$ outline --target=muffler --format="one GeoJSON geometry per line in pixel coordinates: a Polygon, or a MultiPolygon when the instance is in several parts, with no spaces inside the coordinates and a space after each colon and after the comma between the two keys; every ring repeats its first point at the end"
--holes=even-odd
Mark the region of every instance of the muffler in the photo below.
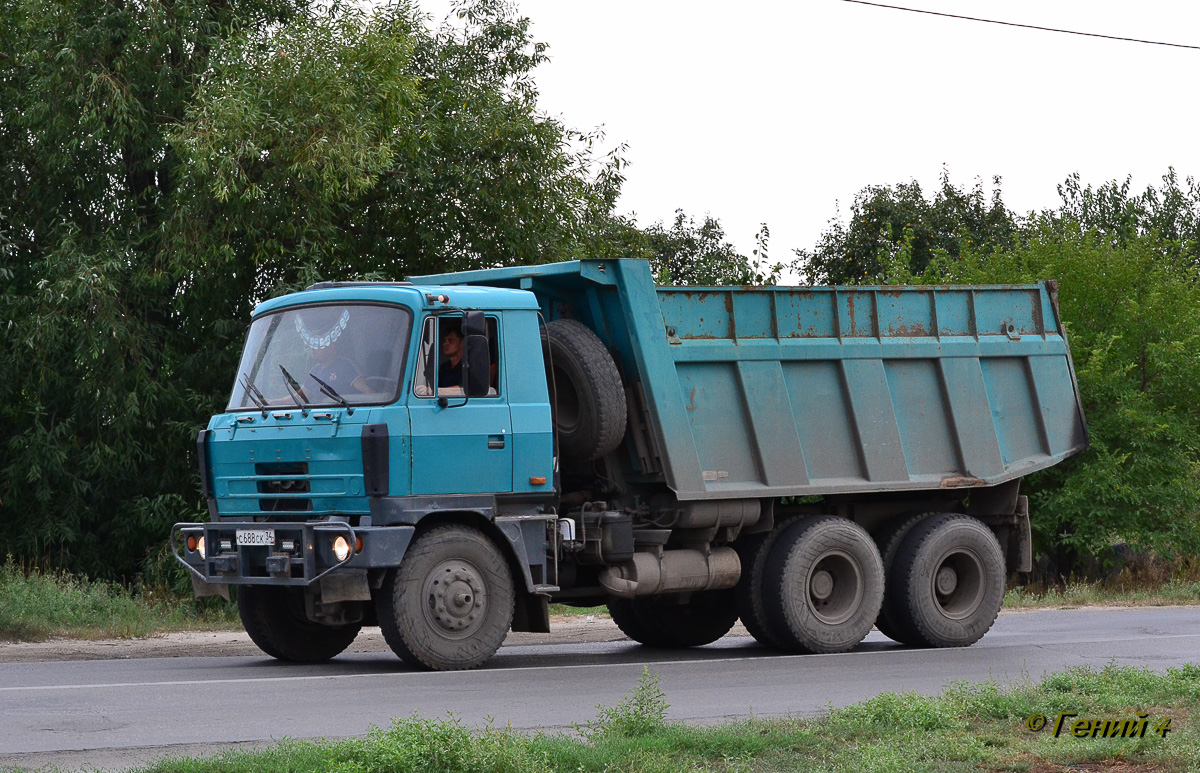
{"type": "Polygon", "coordinates": [[[720,547],[707,552],[690,549],[666,550],[659,554],[644,552],[635,553],[632,561],[620,565],[607,567],[599,574],[599,583],[612,595],[623,598],[630,598],[668,593],[713,590],[734,587],[740,576],[740,561],[735,550],[729,547],[720,547]]]}

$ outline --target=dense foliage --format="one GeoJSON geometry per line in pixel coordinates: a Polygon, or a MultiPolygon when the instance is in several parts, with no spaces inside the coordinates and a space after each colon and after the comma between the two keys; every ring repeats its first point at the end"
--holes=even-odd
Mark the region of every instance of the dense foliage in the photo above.
{"type": "Polygon", "coordinates": [[[800,273],[821,284],[857,283],[884,273],[888,265],[900,259],[909,270],[920,273],[940,254],[957,259],[964,251],[977,252],[1013,246],[1016,233],[1016,218],[1003,204],[999,177],[993,180],[994,188],[989,200],[979,182],[969,191],[952,184],[944,170],[939,188],[928,201],[916,180],[892,186],[869,186],[856,194],[847,223],[835,217],[812,250],[797,250],[797,268],[800,273]]]}
{"type": "Polygon", "coordinates": [[[528,23],[501,1],[477,0],[459,7],[459,19],[431,30],[404,4],[367,13],[300,0],[176,0],[171,3],[111,3],[98,0],[0,0],[0,325],[0,519],[0,552],[97,575],[129,576],[175,521],[199,516],[194,433],[224,403],[243,327],[255,302],[320,277],[386,276],[597,255],[632,228],[610,214],[621,183],[621,156],[594,158],[591,139],[537,113],[531,72],[546,54],[529,36],[528,23]]]}
{"type": "Polygon", "coordinates": [[[908,234],[898,240],[863,241],[867,226],[837,224],[826,233],[816,254],[800,253],[801,263],[818,278],[828,278],[840,255],[863,283],[1012,283],[1054,278],[1060,280],[1060,309],[1068,334],[1091,437],[1089,451],[1026,481],[1038,544],[1056,570],[1067,573],[1106,555],[1108,546],[1122,541],[1169,554],[1195,555],[1200,549],[1200,325],[1200,188],[1192,178],[1181,182],[1171,169],[1159,186],[1132,194],[1129,180],[1085,187],[1076,174],[1059,186],[1060,207],[1017,219],[995,194],[987,218],[1008,225],[983,240],[979,229],[961,228],[959,201],[980,199],[943,182],[943,191],[924,204],[912,198],[916,184],[868,188],[856,199],[855,215],[885,211],[895,201],[910,201],[907,217],[892,224],[890,232],[908,234]],[[927,253],[917,249],[918,243],[939,245],[927,253]]]}
{"type": "MultiPolygon", "coordinates": [[[[589,257],[646,257],[662,282],[697,285],[776,282],[783,267],[770,262],[765,224],[750,257],[737,253],[716,219],[685,216],[642,229],[613,213],[624,175],[623,147],[600,156],[598,134],[580,133],[538,112],[533,74],[547,52],[505,0],[463,0],[453,21],[433,28],[405,3],[365,11],[302,0],[173,0],[169,4],[91,0],[0,0],[0,426],[0,554],[98,576],[127,577],[162,559],[161,544],[172,522],[201,516],[193,452],[195,431],[224,404],[244,325],[255,302],[321,278],[370,278],[589,257]]],[[[1171,171],[1159,186],[1134,194],[1128,181],[1085,187],[1077,175],[1065,180],[1058,209],[1019,218],[1004,205],[999,189],[956,187],[945,174],[929,200],[916,183],[866,188],[856,197],[847,223],[835,219],[814,249],[798,252],[796,268],[816,282],[1062,281],[1062,304],[1093,437],[1089,452],[1030,481],[1038,537],[1063,567],[1120,539],[1155,548],[1200,549],[1200,406],[1197,340],[1200,335],[1200,187],[1171,171]]]]}

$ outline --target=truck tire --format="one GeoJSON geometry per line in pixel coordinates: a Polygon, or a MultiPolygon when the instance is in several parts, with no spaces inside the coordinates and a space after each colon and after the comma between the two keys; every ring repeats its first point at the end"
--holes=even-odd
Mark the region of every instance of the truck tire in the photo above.
{"type": "Polygon", "coordinates": [[[651,597],[630,600],[620,599],[609,603],[609,609],[615,623],[630,638],[646,646],[669,648],[687,648],[707,645],[718,640],[732,629],[738,618],[737,607],[731,590],[695,592],[687,602],[680,604],[669,598],[651,597]]]}
{"type": "Polygon", "coordinates": [[[882,562],[874,542],[864,529],[849,519],[834,516],[817,516],[802,519],[787,528],[770,551],[763,575],[765,615],[772,632],[783,640],[785,650],[804,653],[831,653],[845,651],[855,646],[869,633],[881,607],[884,581],[882,562]]]}
{"type": "Polygon", "coordinates": [[[460,524],[436,527],[418,537],[403,558],[399,567],[388,574],[375,599],[379,626],[390,648],[409,665],[426,670],[460,670],[478,667],[494,654],[510,630],[515,604],[515,589],[510,569],[497,546],[478,530],[460,524]]]}
{"type": "Polygon", "coordinates": [[[546,324],[543,330],[550,351],[551,387],[554,392],[555,421],[560,453],[565,461],[583,463],[597,459],[615,450],[624,437],[627,415],[625,393],[615,362],[598,337],[587,327],[575,320],[559,319],[546,324]]]}
{"type": "Polygon", "coordinates": [[[898,549],[893,570],[897,591],[898,641],[918,646],[945,647],[969,646],[983,636],[993,624],[1002,604],[1006,579],[1004,558],[996,537],[981,521],[967,515],[947,513],[928,518],[911,531],[898,549]]]}
{"type": "Polygon", "coordinates": [[[630,639],[640,644],[652,647],[666,647],[667,643],[662,636],[661,630],[652,628],[646,624],[638,613],[638,608],[633,599],[618,598],[609,600],[607,604],[611,618],[620,630],[630,639]]]}
{"type": "Polygon", "coordinates": [[[884,596],[881,609],[875,623],[880,632],[893,640],[904,643],[900,638],[903,629],[899,621],[901,617],[899,610],[897,583],[892,580],[895,557],[903,541],[915,526],[932,514],[926,513],[905,515],[883,527],[874,537],[881,556],[885,576],[884,596]]]}
{"type": "Polygon", "coordinates": [[[247,585],[237,588],[237,606],[244,627],[253,642],[267,655],[283,661],[312,663],[329,660],[344,651],[355,639],[361,629],[361,625],[328,626],[315,623],[307,619],[304,609],[303,591],[299,588],[247,585]]]}
{"type": "Polygon", "coordinates": [[[761,644],[778,649],[785,648],[784,640],[773,632],[766,615],[763,597],[763,575],[769,553],[779,535],[786,529],[790,522],[782,522],[769,532],[750,535],[738,541],[735,545],[741,564],[742,572],[734,591],[735,602],[741,621],[751,635],[761,644]]]}

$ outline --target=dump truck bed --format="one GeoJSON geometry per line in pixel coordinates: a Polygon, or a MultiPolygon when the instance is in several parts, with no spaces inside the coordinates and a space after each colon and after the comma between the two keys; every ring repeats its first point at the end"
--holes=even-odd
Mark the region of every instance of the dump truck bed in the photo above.
{"type": "Polygon", "coordinates": [[[590,326],[614,353],[628,390],[631,475],[661,479],[682,499],[761,497],[991,486],[1046,468],[1087,447],[1087,432],[1070,355],[1058,316],[1053,281],[1026,285],[919,287],[655,287],[647,262],[632,260],[582,261],[411,278],[417,284],[470,284],[525,289],[536,295],[546,320],[570,316],[590,326]]]}

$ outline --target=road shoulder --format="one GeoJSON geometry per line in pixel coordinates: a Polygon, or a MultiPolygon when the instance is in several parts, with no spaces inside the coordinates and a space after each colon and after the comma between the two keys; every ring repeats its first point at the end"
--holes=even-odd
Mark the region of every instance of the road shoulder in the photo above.
{"type": "MultiPolygon", "coordinates": [[[[141,638],[106,640],[54,639],[40,642],[0,643],[0,663],[45,662],[146,658],[249,656],[262,654],[245,632],[240,631],[170,633],[141,638]]],[[[509,633],[504,646],[535,644],[585,643],[624,640],[624,636],[607,616],[594,615],[552,616],[550,633],[509,633]]],[[[363,630],[347,652],[352,653],[389,652],[388,647],[377,626],[363,630]]]]}

